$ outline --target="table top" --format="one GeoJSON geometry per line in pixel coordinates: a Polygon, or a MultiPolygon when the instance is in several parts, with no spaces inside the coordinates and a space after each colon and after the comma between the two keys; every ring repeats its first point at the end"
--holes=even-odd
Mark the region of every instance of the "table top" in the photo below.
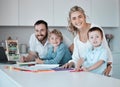
{"type": "Polygon", "coordinates": [[[120,87],[120,80],[118,79],[113,78],[95,74],[88,72],[77,72],[63,71],[47,72],[41,72],[37,73],[29,72],[17,71],[4,69],[3,66],[0,66],[0,75],[1,73],[3,77],[4,76],[10,80],[14,81],[12,82],[19,86],[20,87],[41,87],[39,86],[44,87],[120,87]]]}

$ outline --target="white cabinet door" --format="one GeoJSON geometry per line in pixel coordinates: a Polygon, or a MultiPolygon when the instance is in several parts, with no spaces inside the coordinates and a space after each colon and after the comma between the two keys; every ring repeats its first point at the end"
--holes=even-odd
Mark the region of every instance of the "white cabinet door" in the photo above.
{"type": "Polygon", "coordinates": [[[14,26],[18,25],[18,0],[0,0],[0,26],[13,26],[16,25],[14,26]]]}
{"type": "Polygon", "coordinates": [[[24,26],[33,26],[36,21],[39,20],[46,20],[44,21],[48,22],[48,24],[49,26],[53,25],[53,1],[51,0],[20,0],[19,3],[19,13],[20,19],[19,17],[20,25],[22,26],[26,25],[24,26]]]}
{"type": "Polygon", "coordinates": [[[69,12],[70,8],[71,8],[76,5],[81,6],[85,11],[87,16],[90,16],[90,0],[54,0],[54,9],[53,7],[54,11],[54,26],[67,26],[68,24],[68,20],[69,12]]]}
{"type": "Polygon", "coordinates": [[[94,23],[99,25],[103,27],[118,27],[119,25],[119,0],[92,0],[92,5],[91,3],[92,10],[91,8],[92,16],[92,22],[94,22],[94,23]]]}

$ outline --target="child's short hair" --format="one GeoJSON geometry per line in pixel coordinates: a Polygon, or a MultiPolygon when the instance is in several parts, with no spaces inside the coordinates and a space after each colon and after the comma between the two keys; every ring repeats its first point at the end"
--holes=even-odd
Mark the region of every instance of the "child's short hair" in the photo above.
{"type": "Polygon", "coordinates": [[[61,41],[63,41],[63,37],[61,32],[59,30],[55,29],[53,29],[49,34],[49,39],[51,36],[51,34],[54,34],[61,38],[61,41]]]}
{"type": "Polygon", "coordinates": [[[93,27],[89,29],[88,33],[87,34],[89,39],[89,33],[95,31],[99,31],[101,35],[102,39],[103,37],[103,33],[101,29],[102,28],[97,27],[93,27]]]}

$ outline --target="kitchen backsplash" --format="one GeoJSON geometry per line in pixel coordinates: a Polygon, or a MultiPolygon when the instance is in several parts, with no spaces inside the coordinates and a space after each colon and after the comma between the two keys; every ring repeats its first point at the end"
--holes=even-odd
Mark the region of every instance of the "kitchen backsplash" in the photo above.
{"type": "MultiPolygon", "coordinates": [[[[12,38],[13,39],[18,39],[20,45],[21,44],[27,44],[28,46],[30,36],[33,32],[34,34],[34,27],[30,26],[15,26],[11,27],[13,26],[8,27],[10,26],[6,26],[4,27],[0,27],[0,43],[1,41],[7,39],[10,35],[12,38]]],[[[120,35],[120,29],[118,28],[103,28],[105,32],[105,34],[112,34],[113,36],[113,38],[110,42],[110,46],[112,51],[117,52],[119,52],[120,50],[120,45],[119,47],[120,43],[120,37],[119,39],[120,35]]],[[[68,31],[66,27],[49,27],[50,30],[56,28],[56,29],[60,29],[60,30],[67,41],[64,42],[68,45],[70,44],[68,43],[73,41],[73,37],[71,33],[68,31]]]]}

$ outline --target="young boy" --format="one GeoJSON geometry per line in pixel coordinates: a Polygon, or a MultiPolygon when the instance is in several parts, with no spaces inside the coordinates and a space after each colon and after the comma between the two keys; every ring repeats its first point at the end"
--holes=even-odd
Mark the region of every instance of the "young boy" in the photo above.
{"type": "Polygon", "coordinates": [[[103,33],[101,29],[97,27],[95,27],[91,28],[88,32],[88,38],[92,46],[91,47],[88,51],[87,49],[87,53],[86,51],[85,54],[83,54],[82,58],[79,59],[77,63],[76,68],[75,70],[78,71],[82,69],[84,71],[88,71],[99,74],[104,74],[104,70],[106,69],[107,65],[108,56],[107,55],[107,50],[103,47],[102,43],[103,39],[103,33]]]}
{"type": "Polygon", "coordinates": [[[49,33],[49,38],[48,36],[49,40],[49,41],[52,46],[51,46],[49,50],[48,48],[48,52],[47,55],[43,58],[39,59],[38,57],[36,60],[36,62],[42,64],[58,64],[62,65],[68,62],[71,58],[71,54],[69,50],[66,45],[61,41],[63,41],[63,37],[61,32],[55,29],[53,30],[49,33]]]}

